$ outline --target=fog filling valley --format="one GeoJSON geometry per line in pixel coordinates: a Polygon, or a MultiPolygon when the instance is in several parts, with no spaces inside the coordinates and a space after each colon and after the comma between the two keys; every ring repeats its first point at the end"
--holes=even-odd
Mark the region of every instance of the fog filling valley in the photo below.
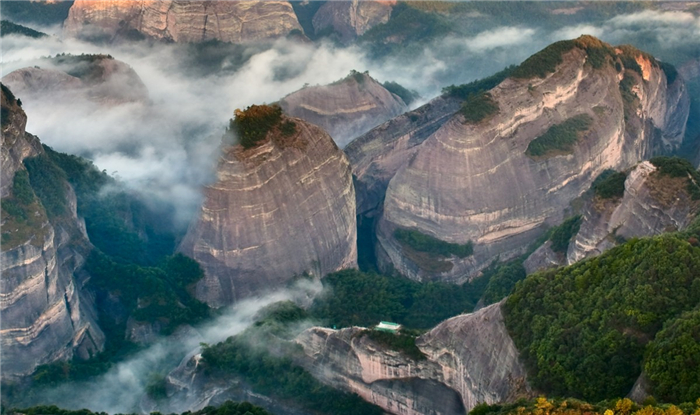
{"type": "MultiPolygon", "coordinates": [[[[67,105],[65,96],[19,97],[29,121],[26,130],[57,151],[84,156],[129,188],[159,203],[171,204],[177,213],[175,226],[182,230],[190,223],[201,203],[201,187],[212,182],[222,135],[235,109],[255,104],[274,102],[306,85],[327,84],[345,77],[351,70],[366,71],[380,82],[393,81],[419,93],[422,98],[411,107],[421,105],[439,94],[444,86],[464,83],[487,76],[512,64],[517,64],[552,42],[590,34],[612,44],[631,43],[643,50],[647,46],[636,39],[645,39],[652,53],[663,58],[663,50],[685,46],[697,49],[700,36],[700,18],[684,12],[643,11],[614,17],[606,21],[555,30],[528,24],[492,28],[470,37],[450,37],[426,46],[415,56],[390,56],[373,59],[361,45],[341,47],[328,42],[301,43],[287,38],[242,50],[243,59],[223,59],[218,68],[203,70],[182,57],[191,49],[187,45],[148,43],[99,46],[70,39],[34,39],[7,35],[2,41],[2,75],[27,66],[49,67],[41,57],[64,53],[76,55],[97,53],[108,54],[132,67],[148,89],[148,101],[114,105],[99,105],[79,97],[71,98],[67,105]]],[[[262,298],[243,301],[197,331],[198,335],[175,335],[162,340],[112,368],[108,373],[87,384],[68,384],[47,392],[40,400],[67,407],[119,413],[137,410],[149,376],[154,372],[172,369],[201,342],[216,343],[245,329],[259,309],[271,303],[321,291],[318,285],[280,292],[262,298]],[[177,361],[164,361],[177,356],[177,361]]],[[[52,34],[57,28],[36,28],[52,34]]]]}

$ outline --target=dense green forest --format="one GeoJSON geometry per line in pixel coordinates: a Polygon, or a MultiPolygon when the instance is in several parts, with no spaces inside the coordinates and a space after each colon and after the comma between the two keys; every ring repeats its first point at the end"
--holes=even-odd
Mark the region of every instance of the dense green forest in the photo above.
{"type": "Polygon", "coordinates": [[[422,329],[430,328],[447,318],[467,312],[471,312],[482,294],[486,281],[480,278],[473,282],[459,286],[437,282],[420,283],[401,277],[393,277],[372,273],[366,273],[356,270],[345,270],[327,275],[322,281],[326,294],[315,299],[309,311],[310,315],[318,322],[330,327],[343,327],[356,326],[371,327],[383,320],[399,323],[411,328],[422,329]]]}
{"type": "MultiPolygon", "coordinates": [[[[247,402],[240,402],[227,401],[217,407],[209,406],[195,412],[187,411],[180,415],[273,415],[260,407],[251,404],[247,402]]],[[[38,406],[21,409],[10,409],[6,410],[3,408],[2,415],[84,415],[109,415],[105,412],[94,412],[86,409],[78,410],[66,410],[53,406],[38,406]]],[[[152,415],[160,415],[157,411],[152,415]]]]}
{"type": "Polygon", "coordinates": [[[2,37],[15,34],[29,37],[34,38],[39,38],[46,37],[46,34],[32,29],[21,25],[19,25],[7,20],[2,20],[0,23],[0,35],[2,37]]]}
{"type": "MultiPolygon", "coordinates": [[[[567,267],[532,275],[518,284],[506,303],[505,312],[506,324],[528,368],[530,381],[538,389],[557,396],[573,396],[595,401],[625,395],[641,372],[645,351],[665,323],[696,307],[700,300],[700,249],[697,245],[698,226],[686,232],[632,240],[595,258],[567,267]]],[[[671,390],[664,389],[659,382],[652,381],[653,394],[660,386],[665,396],[680,396],[685,385],[677,379],[671,390]]],[[[696,361],[687,368],[697,372],[700,368],[696,361]]],[[[663,379],[664,374],[655,373],[655,379],[663,379]]],[[[670,353],[681,353],[678,348],[670,353]]]]}
{"type": "Polygon", "coordinates": [[[215,345],[204,345],[202,352],[202,360],[206,373],[215,378],[227,378],[231,376],[241,378],[255,391],[281,400],[292,401],[303,408],[316,412],[338,414],[383,414],[380,408],[366,402],[356,395],[343,392],[322,384],[294,361],[304,354],[300,345],[286,340],[297,332],[292,329],[297,324],[302,323],[309,315],[291,302],[273,304],[260,312],[254,325],[240,334],[215,345]]]}
{"type": "MultiPolygon", "coordinates": [[[[87,361],[74,360],[39,366],[31,378],[36,386],[50,386],[67,380],[84,380],[104,372],[112,365],[139,347],[125,339],[126,319],[131,318],[138,322],[153,324],[161,334],[170,334],[181,324],[195,324],[210,316],[210,307],[192,297],[192,285],[203,276],[203,272],[194,260],[179,254],[173,255],[178,231],[172,228],[172,211],[156,209],[132,193],[122,189],[119,183],[105,173],[100,171],[89,161],[76,156],[56,152],[44,145],[45,153],[25,160],[26,171],[20,170],[15,178],[14,200],[22,210],[44,212],[53,225],[71,222],[68,200],[69,183],[75,191],[78,215],[84,219],[88,236],[94,248],[83,246],[79,248],[89,253],[84,268],[91,276],[88,284],[98,295],[98,305],[106,296],[117,300],[122,313],[118,315],[98,307],[99,323],[107,338],[104,352],[87,361]]],[[[35,239],[43,234],[36,229],[44,229],[32,221],[43,216],[18,214],[16,220],[23,220],[28,234],[35,233],[35,239]]],[[[3,200],[3,215],[14,205],[3,200]]],[[[3,244],[10,243],[7,239],[3,235],[3,244]]]]}

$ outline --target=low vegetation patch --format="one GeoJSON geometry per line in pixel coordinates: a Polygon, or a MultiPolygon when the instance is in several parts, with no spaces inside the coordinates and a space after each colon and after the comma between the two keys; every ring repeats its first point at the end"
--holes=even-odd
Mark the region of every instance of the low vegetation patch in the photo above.
{"type": "Polygon", "coordinates": [[[551,248],[554,252],[565,253],[568,249],[569,244],[571,240],[579,231],[582,219],[580,215],[576,215],[567,219],[561,224],[553,229],[549,239],[551,242],[551,248]]]}
{"type": "Polygon", "coordinates": [[[401,332],[395,334],[387,332],[383,332],[375,330],[365,330],[358,335],[367,337],[377,343],[391,350],[398,351],[410,358],[416,361],[425,360],[426,357],[415,344],[416,336],[415,336],[401,332]]]}
{"type": "Polygon", "coordinates": [[[453,85],[443,88],[442,93],[445,95],[466,100],[471,97],[490,90],[499,84],[504,80],[510,76],[516,67],[514,66],[509,66],[501,71],[488,77],[468,83],[460,85],[453,85]]]}
{"type": "Polygon", "coordinates": [[[563,153],[572,153],[574,146],[582,133],[588,131],[592,124],[593,118],[587,114],[581,114],[568,119],[560,124],[553,125],[546,132],[529,143],[525,154],[534,158],[546,157],[554,154],[563,153]]]}
{"type": "Polygon", "coordinates": [[[682,178],[687,178],[687,182],[686,189],[693,200],[700,200],[700,174],[689,161],[676,157],[669,157],[661,156],[652,158],[650,161],[653,165],[657,167],[660,175],[682,178]]]}
{"type": "Polygon", "coordinates": [[[39,38],[48,37],[45,33],[37,31],[28,27],[16,24],[8,20],[2,20],[0,23],[0,36],[17,35],[25,36],[33,38],[39,38]]]}
{"type": "Polygon", "coordinates": [[[625,185],[625,181],[628,175],[624,172],[619,172],[609,169],[601,173],[594,181],[591,186],[596,196],[602,199],[616,199],[620,198],[624,195],[625,185]]]}
{"type": "Polygon", "coordinates": [[[402,99],[406,105],[409,105],[420,97],[417,91],[410,90],[395,82],[387,81],[381,85],[390,92],[396,95],[402,99]]]}
{"type": "Polygon", "coordinates": [[[473,244],[471,241],[465,244],[459,244],[446,242],[425,234],[419,231],[399,228],[394,231],[394,236],[398,242],[411,248],[417,251],[424,252],[440,256],[447,257],[454,255],[460,258],[465,258],[473,254],[473,244]]]}
{"type": "Polygon", "coordinates": [[[230,120],[228,131],[232,131],[236,134],[241,145],[246,149],[254,147],[265,139],[269,131],[270,131],[280,123],[282,116],[282,109],[276,105],[252,105],[244,110],[236,109],[234,118],[230,120]]]}
{"type": "Polygon", "coordinates": [[[9,197],[3,198],[1,205],[2,236],[0,244],[3,251],[14,248],[28,241],[34,246],[43,246],[47,231],[44,224],[47,219],[45,210],[36,196],[31,186],[27,170],[21,169],[16,172],[13,180],[12,191],[9,197]]]}
{"type": "Polygon", "coordinates": [[[499,108],[498,103],[493,98],[491,94],[487,92],[483,92],[478,94],[471,96],[465,100],[461,107],[460,112],[464,117],[466,122],[475,124],[493,116],[498,112],[499,108]]]}

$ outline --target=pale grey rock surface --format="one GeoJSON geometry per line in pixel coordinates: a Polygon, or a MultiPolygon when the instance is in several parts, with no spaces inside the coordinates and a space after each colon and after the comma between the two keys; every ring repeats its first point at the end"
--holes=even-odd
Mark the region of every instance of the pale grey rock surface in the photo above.
{"type": "Polygon", "coordinates": [[[213,305],[230,304],[249,296],[283,287],[293,277],[306,273],[319,277],[340,269],[357,267],[355,193],[348,159],[326,132],[316,126],[295,118],[297,133],[283,145],[270,140],[246,151],[239,145],[224,149],[217,170],[217,181],[204,189],[205,199],[199,217],[190,228],[179,249],[202,264],[206,276],[197,284],[196,297],[213,305]]]}
{"type": "Polygon", "coordinates": [[[295,341],[301,345],[307,358],[302,364],[317,378],[326,384],[352,392],[394,414],[463,414],[480,402],[497,403],[531,395],[524,368],[519,360],[517,351],[505,328],[501,309],[502,303],[496,303],[471,314],[462,315],[446,320],[416,340],[416,344],[427,358],[416,362],[397,351],[388,350],[361,334],[364,329],[355,327],[339,330],[315,327],[302,332],[295,341]]]}
{"type": "Polygon", "coordinates": [[[330,27],[340,35],[340,41],[344,43],[348,43],[378,24],[386,23],[390,18],[394,1],[368,1],[352,0],[350,1],[329,1],[319,8],[313,18],[312,22],[314,29],[317,34],[330,27]]]}
{"type": "Polygon", "coordinates": [[[290,3],[286,1],[165,1],[143,0],[77,0],[70,9],[68,17],[64,23],[64,36],[112,40],[134,36],[134,32],[146,37],[181,43],[201,42],[214,39],[226,42],[236,43],[277,38],[287,35],[293,30],[302,30],[290,3]]]}
{"type": "Polygon", "coordinates": [[[603,201],[596,198],[586,206],[579,231],[570,244],[567,254],[567,263],[572,264],[585,258],[596,256],[616,245],[618,241],[636,237],[651,236],[671,231],[682,230],[692,222],[700,206],[700,202],[692,200],[686,189],[686,178],[661,177],[652,163],[646,161],[637,165],[629,174],[625,182],[625,189],[622,199],[603,201]]]}
{"type": "Polygon", "coordinates": [[[630,109],[632,116],[626,122],[619,84],[621,76],[612,64],[595,69],[587,63],[587,54],[583,49],[575,48],[563,55],[563,61],[554,72],[541,79],[507,79],[490,91],[499,108],[498,115],[477,124],[465,123],[462,115],[452,113],[439,118],[438,128],[412,147],[409,137],[384,136],[379,132],[386,124],[366,134],[348,147],[358,185],[359,214],[368,209],[367,200],[381,202],[383,183],[388,183],[381,208],[382,212],[377,228],[377,257],[382,270],[394,269],[415,280],[438,280],[458,283],[468,280],[497,256],[505,260],[523,252],[526,246],[547,227],[560,222],[569,203],[589,188],[593,180],[605,169],[624,169],[653,154],[680,146],[688,113],[687,92],[681,78],[668,86],[664,72],[641,54],[634,55],[643,73],[627,72],[636,79],[633,91],[640,105],[630,109]],[[451,243],[475,242],[474,255],[464,259],[450,258],[453,265],[449,271],[434,273],[423,270],[407,257],[393,235],[395,228],[413,229],[451,243]],[[528,144],[553,126],[579,114],[588,114],[593,120],[592,127],[580,138],[572,153],[534,159],[525,154],[528,144]]]}
{"type": "Polygon", "coordinates": [[[328,85],[306,87],[283,98],[279,103],[285,112],[292,116],[301,118],[319,126],[329,133],[334,140],[341,148],[348,144],[352,139],[364,133],[382,123],[403,113],[408,109],[405,103],[397,96],[391,93],[367,74],[355,72],[342,80],[328,85]]]}
{"type": "MultiPolygon", "coordinates": [[[[96,323],[96,314],[93,299],[83,288],[88,276],[76,274],[81,267],[90,248],[82,223],[77,216],[75,194],[68,183],[63,183],[67,191],[69,216],[53,224],[47,219],[42,206],[37,203],[34,214],[41,219],[41,225],[25,232],[13,229],[3,211],[2,231],[8,239],[4,238],[0,255],[0,311],[2,318],[0,325],[1,369],[3,379],[12,379],[30,374],[38,365],[77,357],[86,359],[103,349],[104,335],[96,323]]],[[[42,154],[43,150],[37,138],[25,132],[26,115],[3,94],[1,107],[10,111],[9,123],[2,128],[2,162],[3,198],[11,196],[11,186],[15,172],[26,169],[22,163],[24,158],[42,154]]]]}
{"type": "Polygon", "coordinates": [[[535,272],[558,267],[566,264],[566,256],[562,254],[558,254],[551,249],[551,241],[547,241],[541,246],[536,249],[523,263],[523,265],[528,275],[535,272]]]}
{"type": "MultiPolygon", "coordinates": [[[[134,70],[127,64],[115,59],[104,57],[89,63],[79,62],[51,67],[27,67],[16,70],[4,76],[1,81],[7,85],[27,102],[43,100],[52,102],[56,105],[71,105],[81,101],[86,101],[106,105],[115,105],[138,102],[144,103],[148,101],[148,90],[134,70]],[[83,79],[67,74],[81,65],[84,70],[86,65],[90,66],[91,72],[100,74],[100,76],[83,79]]],[[[50,61],[46,64],[51,65],[50,61]]]]}

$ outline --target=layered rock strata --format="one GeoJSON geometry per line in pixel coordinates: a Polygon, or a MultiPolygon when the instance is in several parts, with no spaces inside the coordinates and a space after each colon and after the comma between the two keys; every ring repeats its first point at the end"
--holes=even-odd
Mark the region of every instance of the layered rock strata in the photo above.
{"type": "Polygon", "coordinates": [[[302,30],[290,3],[286,1],[192,1],[114,0],[76,0],[70,10],[68,17],[64,23],[64,35],[70,37],[80,37],[90,39],[112,40],[123,38],[145,37],[181,43],[200,42],[211,40],[236,43],[277,38],[288,34],[293,30],[302,30]]]}
{"type": "Polygon", "coordinates": [[[280,105],[286,113],[292,116],[301,118],[319,126],[326,130],[340,147],[344,147],[354,138],[366,132],[372,128],[404,112],[408,109],[405,103],[397,96],[391,93],[366,73],[354,72],[344,79],[329,85],[307,87],[288,95],[280,101],[280,105]]]}
{"type": "Polygon", "coordinates": [[[315,33],[319,34],[330,28],[339,34],[341,42],[348,43],[364,33],[371,28],[379,24],[387,22],[391,16],[392,8],[395,1],[368,1],[352,0],[350,1],[330,1],[321,6],[314,16],[312,22],[315,33]]]}
{"type": "Polygon", "coordinates": [[[359,204],[364,209],[383,210],[377,228],[377,256],[383,269],[395,269],[415,280],[436,279],[458,283],[467,280],[496,257],[505,259],[518,254],[548,226],[560,222],[569,203],[589,188],[594,178],[606,169],[624,169],[657,152],[677,148],[683,137],[689,102],[686,89],[680,77],[669,85],[665,74],[653,58],[636,50],[617,49],[605,64],[595,67],[582,44],[603,44],[593,38],[585,37],[563,55],[555,70],[542,78],[535,76],[528,79],[508,78],[488,92],[497,107],[496,114],[471,123],[459,112],[440,117],[436,129],[411,148],[410,133],[399,140],[371,131],[348,149],[358,183],[359,204]],[[449,270],[437,272],[427,270],[406,255],[404,248],[393,236],[397,228],[411,229],[431,237],[457,244],[474,243],[474,255],[465,258],[449,257],[449,270]],[[529,144],[551,128],[575,117],[591,119],[590,125],[578,137],[571,151],[554,151],[541,156],[528,155],[529,144]],[[636,61],[634,69],[625,69],[619,55],[636,61]],[[379,202],[381,206],[364,206],[367,200],[379,202]],[[387,181],[385,194],[380,192],[387,181]]]}
{"type": "Polygon", "coordinates": [[[661,176],[654,165],[647,161],[636,166],[629,174],[625,182],[625,189],[623,197],[616,200],[604,201],[596,198],[586,206],[579,231],[570,244],[566,256],[566,264],[572,264],[585,258],[598,255],[622,241],[635,237],[651,236],[671,231],[682,230],[691,223],[700,207],[700,202],[692,200],[686,189],[687,178],[674,178],[661,176]]]}
{"type": "Polygon", "coordinates": [[[199,217],[189,230],[179,250],[201,263],[206,275],[197,285],[196,295],[200,299],[217,306],[231,303],[254,294],[284,286],[293,277],[306,273],[320,277],[337,270],[356,266],[357,255],[356,244],[355,194],[349,163],[328,134],[318,127],[295,118],[296,130],[293,136],[282,139],[269,132],[265,142],[246,150],[239,145],[224,149],[218,166],[216,183],[204,188],[205,199],[199,217]]]}
{"type": "MultiPolygon", "coordinates": [[[[6,379],[28,375],[40,364],[69,359],[75,356],[86,359],[100,351],[104,343],[104,336],[97,324],[93,299],[83,288],[88,276],[77,272],[83,264],[89,245],[83,224],[77,216],[75,195],[69,184],[64,182],[67,194],[68,216],[54,222],[48,220],[43,206],[36,200],[29,205],[26,213],[31,219],[17,220],[11,211],[3,209],[2,220],[3,241],[0,256],[0,291],[2,378],[6,379]]],[[[2,188],[3,206],[13,195],[13,180],[16,173],[26,171],[22,161],[26,158],[42,154],[43,150],[37,138],[25,132],[26,114],[3,92],[2,103],[3,114],[9,114],[8,123],[2,126],[2,188]]]]}
{"type": "Polygon", "coordinates": [[[302,365],[323,383],[352,392],[394,414],[464,414],[479,403],[494,403],[508,401],[531,394],[524,368],[518,358],[518,352],[508,334],[503,322],[501,303],[496,303],[471,314],[461,315],[447,320],[416,340],[416,345],[427,356],[425,360],[412,360],[400,352],[389,350],[361,334],[365,329],[355,327],[337,330],[316,327],[306,330],[294,340],[302,346],[307,357],[302,365]]]}

